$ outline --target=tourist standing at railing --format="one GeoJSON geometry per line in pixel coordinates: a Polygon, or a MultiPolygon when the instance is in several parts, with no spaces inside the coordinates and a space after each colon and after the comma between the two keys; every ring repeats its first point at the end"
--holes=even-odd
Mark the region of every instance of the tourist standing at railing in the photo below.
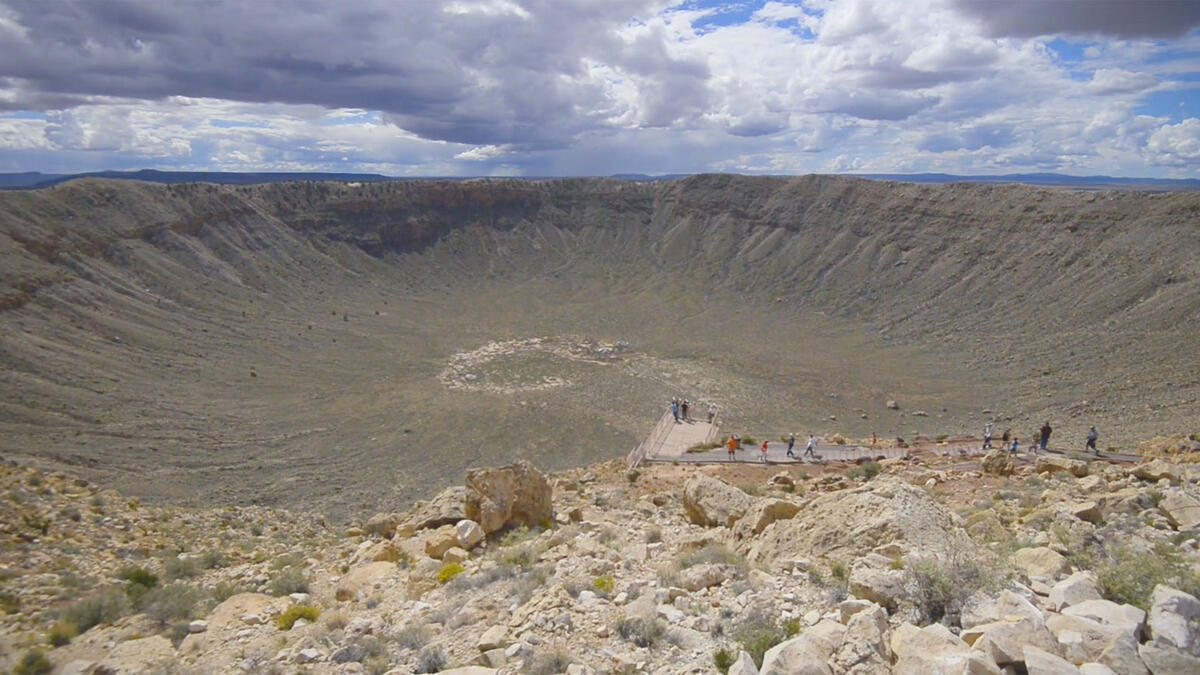
{"type": "Polygon", "coordinates": [[[714,422],[718,410],[716,404],[710,404],[708,408],[708,423],[711,424],[714,422]]]}
{"type": "Polygon", "coordinates": [[[680,406],[678,400],[675,398],[673,398],[670,405],[670,408],[676,423],[680,423],[680,406]]]}
{"type": "Polygon", "coordinates": [[[689,421],[689,412],[690,402],[686,399],[684,399],[681,405],[681,416],[684,421],[689,421]]]}

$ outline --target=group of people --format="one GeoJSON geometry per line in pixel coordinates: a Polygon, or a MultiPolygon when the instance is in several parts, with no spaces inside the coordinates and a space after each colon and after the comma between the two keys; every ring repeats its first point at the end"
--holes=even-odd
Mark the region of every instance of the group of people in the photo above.
{"type": "MultiPolygon", "coordinates": [[[[726,442],[729,461],[736,461],[735,454],[737,450],[741,448],[741,438],[736,434],[732,434],[726,442]]],[[[809,439],[802,457],[810,457],[817,458],[815,451],[818,445],[818,441],[815,435],[810,433],[809,439]]],[[[796,436],[793,432],[787,439],[787,449],[786,454],[788,458],[796,459],[794,452],[796,440],[796,436]]],[[[768,441],[764,440],[760,447],[760,460],[763,464],[767,462],[768,441]]]]}
{"type": "MultiPolygon", "coordinates": [[[[1046,451],[1048,442],[1053,430],[1048,420],[1042,426],[1032,434],[1031,448],[1034,453],[1046,451]]],[[[1001,438],[1002,448],[1006,449],[1011,453],[1017,453],[1019,449],[1019,438],[1012,434],[1011,429],[1006,429],[1001,438]]],[[[1098,437],[1098,432],[1095,426],[1091,426],[1086,438],[1085,452],[1090,451],[1098,455],[1096,444],[1098,437]]],[[[986,450],[992,447],[991,443],[996,425],[992,422],[988,422],[985,427],[983,449],[986,450]]]]}
{"type": "MultiPolygon", "coordinates": [[[[670,400],[669,408],[676,423],[690,422],[692,419],[691,415],[693,408],[689,400],[675,397],[670,400]]],[[[717,414],[718,409],[714,403],[710,403],[707,412],[707,421],[711,424],[714,420],[717,414]]]]}

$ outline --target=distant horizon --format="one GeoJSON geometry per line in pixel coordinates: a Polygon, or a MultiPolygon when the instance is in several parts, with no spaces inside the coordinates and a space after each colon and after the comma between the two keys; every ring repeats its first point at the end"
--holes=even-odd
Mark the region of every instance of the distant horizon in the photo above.
{"type": "Polygon", "coordinates": [[[723,172],[750,175],[923,175],[996,176],[1039,173],[1183,180],[1200,177],[1200,3],[1165,0],[635,0],[600,4],[587,0],[463,0],[445,4],[417,0],[310,0],[298,14],[293,0],[98,3],[84,0],[0,1],[0,171],[64,174],[150,169],[166,171],[366,173],[396,177],[489,177],[614,176],[633,166],[652,176],[723,172]]]}

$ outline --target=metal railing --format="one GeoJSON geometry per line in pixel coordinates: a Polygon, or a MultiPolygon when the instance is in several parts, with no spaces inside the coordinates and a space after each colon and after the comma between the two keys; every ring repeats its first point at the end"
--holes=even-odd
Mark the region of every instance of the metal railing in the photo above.
{"type": "Polygon", "coordinates": [[[650,434],[627,456],[627,469],[636,468],[647,455],[651,454],[661,446],[676,423],[673,414],[668,410],[662,417],[650,434]]]}

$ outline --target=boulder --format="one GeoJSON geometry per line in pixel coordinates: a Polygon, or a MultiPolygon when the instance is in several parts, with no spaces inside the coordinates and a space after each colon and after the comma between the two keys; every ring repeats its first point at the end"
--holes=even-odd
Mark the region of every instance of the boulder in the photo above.
{"type": "Polygon", "coordinates": [[[507,627],[500,625],[494,625],[485,631],[477,641],[476,646],[479,651],[485,652],[499,648],[503,648],[507,646],[507,627]]]}
{"type": "Polygon", "coordinates": [[[124,641],[114,646],[97,664],[93,672],[109,675],[139,675],[143,673],[167,669],[179,660],[171,641],[161,636],[152,636],[143,638],[124,641]]]}
{"type": "Polygon", "coordinates": [[[891,608],[895,607],[899,598],[905,597],[905,571],[891,568],[892,559],[872,552],[855,561],[849,576],[849,591],[855,596],[891,608]]]}
{"type": "Polygon", "coordinates": [[[1138,646],[1138,656],[1153,675],[1180,673],[1200,674],[1200,657],[1154,643],[1147,643],[1138,646]]]}
{"type": "Polygon", "coordinates": [[[1173,588],[1160,584],[1155,587],[1152,594],[1148,628],[1151,639],[1200,656],[1200,601],[1196,597],[1173,588]]]}
{"type": "Polygon", "coordinates": [[[1029,547],[1020,549],[1013,555],[1012,562],[1014,566],[1025,572],[1028,577],[1042,579],[1056,579],[1060,576],[1069,573],[1070,565],[1064,556],[1046,547],[1029,547]]]}
{"type": "Polygon", "coordinates": [[[465,504],[467,493],[467,488],[462,486],[454,486],[444,490],[431,500],[427,502],[418,502],[413,509],[409,511],[401,522],[411,530],[416,530],[437,528],[446,525],[452,525],[465,518],[465,504]]]}
{"type": "Polygon", "coordinates": [[[708,527],[720,526],[731,527],[754,506],[754,499],[738,488],[718,479],[696,471],[685,484],[682,503],[689,522],[708,527]]]}
{"type": "Polygon", "coordinates": [[[772,647],[764,654],[761,675],[832,675],[833,671],[828,664],[836,649],[841,646],[846,628],[835,621],[823,620],[816,625],[810,628],[800,635],[772,647]]]}
{"type": "Polygon", "coordinates": [[[1173,483],[1179,482],[1181,474],[1180,468],[1176,465],[1161,459],[1157,459],[1138,465],[1130,469],[1130,473],[1138,479],[1154,482],[1164,479],[1166,479],[1173,483]]]}
{"type": "Polygon", "coordinates": [[[392,575],[397,569],[397,564],[390,562],[374,562],[363,566],[355,568],[339,579],[335,592],[335,596],[338,601],[354,600],[370,591],[373,586],[392,575]]]}
{"type": "Polygon", "coordinates": [[[220,671],[225,664],[219,659],[213,658],[221,652],[213,647],[234,640],[237,633],[250,625],[259,625],[265,622],[263,617],[272,615],[286,607],[290,600],[257,593],[240,593],[229,597],[218,605],[205,617],[206,627],[205,632],[188,634],[179,645],[179,652],[184,655],[204,654],[206,664],[220,671]]]}
{"type": "Polygon", "coordinates": [[[892,671],[896,675],[929,675],[933,673],[953,673],[957,675],[1000,675],[1001,671],[993,662],[980,652],[974,650],[942,624],[934,624],[921,628],[905,622],[893,630],[890,643],[895,660],[892,671]]]}
{"type": "Polygon", "coordinates": [[[985,473],[1000,476],[1010,476],[1014,470],[1014,460],[1010,453],[999,450],[992,450],[985,455],[981,462],[981,467],[985,473]]]}
{"type": "Polygon", "coordinates": [[[1049,600],[1054,610],[1060,612],[1066,608],[1088,600],[1097,600],[1102,598],[1099,592],[1096,575],[1089,571],[1081,571],[1073,574],[1054,585],[1049,595],[1049,600]]]}
{"type": "Polygon", "coordinates": [[[1063,456],[1042,454],[1037,457],[1035,468],[1036,473],[1066,473],[1078,477],[1088,476],[1089,470],[1087,463],[1082,461],[1070,459],[1063,456]]]}
{"type": "Polygon", "coordinates": [[[1099,663],[1090,662],[1088,663],[1084,663],[1079,666],[1080,675],[1118,675],[1117,673],[1107,666],[1099,663]]]}
{"type": "Polygon", "coordinates": [[[989,606],[993,620],[969,626],[961,632],[961,637],[964,642],[987,655],[999,666],[1022,665],[1024,656],[1022,650],[1023,646],[1031,645],[1053,653],[1057,652],[1058,646],[1055,638],[1046,626],[1042,613],[1025,598],[1010,590],[1004,590],[989,606]]]}
{"type": "Polygon", "coordinates": [[[1087,600],[1068,607],[1061,612],[1065,616],[1071,616],[1089,619],[1129,635],[1135,642],[1139,642],[1146,619],[1146,612],[1131,605],[1123,605],[1107,600],[1099,599],[1097,600],[1087,600]]]}
{"type": "Polygon", "coordinates": [[[720,585],[727,579],[734,576],[733,572],[728,566],[719,564],[700,564],[688,568],[679,573],[680,585],[685,589],[691,592],[695,592],[702,589],[720,585]]]}
{"type": "Polygon", "coordinates": [[[444,526],[425,536],[424,543],[424,551],[427,556],[434,559],[441,560],[447,551],[458,546],[458,539],[454,528],[449,526],[444,526]]]}
{"type": "Polygon", "coordinates": [[[462,563],[470,558],[470,554],[465,550],[457,546],[446,549],[441,558],[444,563],[462,563]]]}
{"type": "Polygon", "coordinates": [[[811,501],[792,518],[778,521],[769,526],[756,538],[739,542],[738,547],[751,561],[774,569],[776,561],[820,556],[836,560],[848,560],[860,557],[883,545],[896,544],[904,550],[919,551],[926,555],[947,557],[953,554],[973,551],[973,543],[960,527],[957,517],[937,502],[923,489],[892,475],[881,475],[861,487],[825,494],[811,501]]]}
{"type": "Polygon", "coordinates": [[[466,518],[478,522],[486,534],[495,532],[511,524],[535,526],[552,519],[552,489],[545,476],[528,462],[521,460],[508,466],[493,468],[474,469],[467,472],[466,481],[467,490],[464,508],[466,518]]]}
{"type": "Polygon", "coordinates": [[[1052,653],[1031,645],[1023,647],[1024,664],[1028,675],[1079,675],[1079,669],[1071,663],[1052,653]]]}
{"type": "Polygon", "coordinates": [[[369,518],[362,528],[365,534],[385,538],[389,538],[393,535],[400,520],[400,515],[392,513],[377,513],[369,518]]]}
{"type": "Polygon", "coordinates": [[[1074,502],[1066,504],[1063,508],[1072,516],[1086,522],[1094,524],[1099,524],[1103,522],[1103,512],[1095,501],[1085,501],[1083,502],[1074,502]]]}
{"type": "Polygon", "coordinates": [[[1158,505],[1159,510],[1177,530],[1188,530],[1200,528],[1200,501],[1179,489],[1172,489],[1165,492],[1163,498],[1158,505]]]}
{"type": "Polygon", "coordinates": [[[481,526],[473,520],[464,519],[459,521],[454,525],[459,547],[469,551],[482,541],[486,536],[481,526]]]}
{"type": "Polygon", "coordinates": [[[890,670],[891,652],[887,639],[889,631],[888,616],[886,610],[877,604],[868,609],[854,614],[847,625],[841,644],[833,660],[838,672],[871,673],[885,673],[890,670]]]}
{"type": "Polygon", "coordinates": [[[1058,614],[1052,614],[1045,619],[1047,627],[1055,637],[1059,645],[1058,653],[1073,663],[1096,662],[1104,651],[1119,636],[1120,631],[1089,619],[1058,614]]]}
{"type": "Polygon", "coordinates": [[[801,510],[800,505],[786,500],[770,498],[764,498],[756,501],[746,514],[736,522],[733,533],[735,540],[747,539],[759,534],[769,525],[778,520],[785,520],[793,517],[801,510]]]}

